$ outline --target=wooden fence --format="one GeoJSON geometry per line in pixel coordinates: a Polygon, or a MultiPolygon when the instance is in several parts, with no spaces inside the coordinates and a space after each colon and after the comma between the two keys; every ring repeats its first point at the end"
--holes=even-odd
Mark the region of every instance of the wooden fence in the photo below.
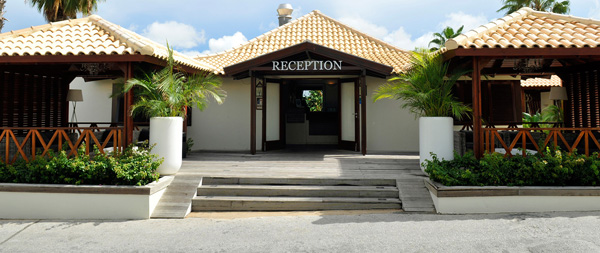
{"type": "Polygon", "coordinates": [[[67,151],[69,156],[73,156],[78,155],[78,149],[83,146],[85,154],[89,154],[93,150],[94,146],[102,153],[111,148],[114,152],[118,152],[122,151],[123,145],[123,127],[44,127],[37,128],[21,127],[0,127],[0,150],[4,149],[4,154],[0,153],[0,162],[11,164],[20,159],[29,161],[37,156],[48,156],[50,150],[57,152],[61,150],[67,151]]]}
{"type": "Polygon", "coordinates": [[[505,151],[505,157],[512,156],[512,151],[519,148],[522,155],[527,155],[527,150],[532,151],[541,152],[548,147],[558,147],[565,151],[570,153],[576,150],[578,153],[582,153],[588,156],[592,153],[600,151],[600,144],[598,140],[600,137],[600,128],[484,128],[484,148],[486,152],[490,152],[505,151]]]}

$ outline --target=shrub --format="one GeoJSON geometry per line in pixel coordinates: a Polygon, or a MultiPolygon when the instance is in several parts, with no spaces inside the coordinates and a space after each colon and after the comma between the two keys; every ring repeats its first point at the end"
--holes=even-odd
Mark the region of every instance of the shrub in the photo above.
{"type": "Polygon", "coordinates": [[[11,183],[63,184],[88,185],[145,185],[151,182],[158,180],[159,174],[155,171],[163,161],[156,158],[158,156],[150,154],[148,149],[135,149],[129,146],[122,153],[113,155],[103,154],[96,149],[92,155],[85,155],[82,149],[77,156],[69,158],[64,150],[57,153],[50,152],[49,158],[38,156],[34,159],[28,162],[20,160],[13,164],[0,163],[0,182],[11,183]]]}
{"type": "Polygon", "coordinates": [[[455,159],[451,161],[440,161],[435,155],[424,163],[427,172],[432,180],[447,186],[596,186],[600,184],[600,160],[597,153],[589,157],[575,153],[564,153],[559,150],[546,149],[543,153],[524,156],[517,155],[507,158],[498,153],[486,154],[478,161],[470,152],[463,156],[455,155],[455,159]]]}

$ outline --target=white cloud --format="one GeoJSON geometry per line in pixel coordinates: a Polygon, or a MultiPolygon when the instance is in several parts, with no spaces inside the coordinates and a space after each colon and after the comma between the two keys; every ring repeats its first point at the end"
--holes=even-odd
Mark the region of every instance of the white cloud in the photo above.
{"type": "Polygon", "coordinates": [[[211,38],[208,43],[209,49],[201,53],[205,54],[221,52],[227,50],[244,43],[248,41],[246,37],[240,32],[239,31],[230,36],[224,36],[220,38],[217,39],[211,38]]]}
{"type": "Polygon", "coordinates": [[[397,29],[391,32],[385,27],[374,24],[368,21],[361,18],[353,17],[352,18],[346,17],[338,19],[342,22],[362,32],[369,34],[369,35],[382,40],[393,45],[406,50],[412,50],[417,47],[426,47],[429,42],[433,37],[431,32],[423,35],[414,40],[412,39],[412,35],[405,31],[404,27],[400,27],[397,29]]]}
{"type": "Polygon", "coordinates": [[[147,26],[143,31],[142,35],[154,41],[164,44],[168,41],[169,45],[176,48],[189,49],[204,43],[206,40],[204,30],[198,31],[192,26],[183,23],[179,23],[175,21],[169,21],[164,23],[155,22],[147,26]]]}
{"type": "Polygon", "coordinates": [[[193,58],[202,54],[201,52],[195,50],[191,50],[189,51],[181,51],[180,53],[184,55],[189,56],[193,58]]]}
{"type": "Polygon", "coordinates": [[[485,24],[488,23],[488,19],[482,14],[476,16],[467,14],[461,11],[452,13],[446,15],[446,20],[440,23],[439,27],[440,31],[447,27],[451,27],[456,30],[462,25],[464,25],[463,33],[473,29],[485,24]]]}

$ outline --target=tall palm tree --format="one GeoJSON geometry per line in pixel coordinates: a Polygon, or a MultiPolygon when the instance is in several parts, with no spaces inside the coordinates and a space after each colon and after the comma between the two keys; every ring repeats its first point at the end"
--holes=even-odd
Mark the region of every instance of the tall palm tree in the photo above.
{"type": "Polygon", "coordinates": [[[5,12],[4,9],[6,2],[6,0],[0,0],[0,33],[4,25],[4,22],[8,20],[4,17],[5,12]]]}
{"type": "Polygon", "coordinates": [[[63,20],[72,19],[76,18],[77,13],[81,13],[87,15],[96,10],[98,3],[104,0],[25,0],[33,6],[37,7],[38,10],[44,14],[45,19],[49,22],[54,22],[63,20]]]}
{"type": "Polygon", "coordinates": [[[431,52],[439,49],[440,48],[444,47],[445,42],[449,39],[454,38],[462,33],[464,26],[463,24],[458,30],[457,28],[456,33],[453,28],[449,27],[447,27],[441,32],[443,33],[434,33],[434,39],[429,42],[428,46],[432,46],[430,45],[433,44],[436,46],[430,48],[431,52]]]}
{"type": "Polygon", "coordinates": [[[539,11],[552,12],[560,14],[568,14],[570,11],[570,0],[564,0],[563,1],[557,0],[502,0],[503,4],[502,8],[498,9],[497,12],[506,11],[506,15],[516,11],[523,7],[529,7],[535,10],[539,11]]]}

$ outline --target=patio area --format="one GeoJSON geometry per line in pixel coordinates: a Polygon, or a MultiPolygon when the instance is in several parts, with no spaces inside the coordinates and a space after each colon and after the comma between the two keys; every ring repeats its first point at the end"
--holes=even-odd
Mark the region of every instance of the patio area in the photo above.
{"type": "Polygon", "coordinates": [[[404,212],[434,212],[432,200],[423,182],[424,176],[419,167],[419,156],[415,154],[373,154],[364,156],[359,153],[348,151],[324,149],[289,149],[284,151],[273,151],[251,155],[244,153],[192,153],[183,161],[183,165],[157,207],[152,218],[165,218],[184,215],[187,208],[183,208],[193,196],[202,177],[286,178],[328,178],[351,179],[396,179],[404,212]]]}

